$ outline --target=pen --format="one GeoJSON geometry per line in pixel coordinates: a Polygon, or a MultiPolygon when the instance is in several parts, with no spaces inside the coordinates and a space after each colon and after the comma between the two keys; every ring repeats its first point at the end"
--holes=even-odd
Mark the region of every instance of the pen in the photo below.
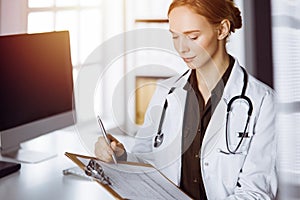
{"type": "MultiPolygon", "coordinates": [[[[108,145],[110,146],[111,141],[108,139],[107,134],[107,133],[101,120],[99,116],[97,116],[99,126],[100,126],[102,134],[103,134],[103,136],[105,139],[108,145]]],[[[115,164],[117,164],[117,160],[114,152],[113,151],[112,158],[115,164]]]]}

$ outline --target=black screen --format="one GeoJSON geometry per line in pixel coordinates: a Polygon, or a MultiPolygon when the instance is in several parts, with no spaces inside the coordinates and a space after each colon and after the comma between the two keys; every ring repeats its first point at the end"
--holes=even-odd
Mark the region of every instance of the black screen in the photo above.
{"type": "Polygon", "coordinates": [[[61,113],[72,110],[73,100],[72,63],[71,65],[69,35],[67,31],[60,32],[56,32],[33,34],[24,34],[5,36],[0,36],[0,126],[0,130],[4,130],[61,113]]]}

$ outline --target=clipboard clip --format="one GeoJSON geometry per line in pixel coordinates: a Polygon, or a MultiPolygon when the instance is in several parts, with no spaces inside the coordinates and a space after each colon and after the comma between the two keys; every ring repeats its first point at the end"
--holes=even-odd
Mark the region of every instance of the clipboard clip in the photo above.
{"type": "Polygon", "coordinates": [[[88,164],[84,169],[85,174],[95,179],[101,183],[107,185],[112,185],[111,181],[110,181],[109,177],[104,174],[104,171],[100,164],[98,163],[93,159],[91,159],[88,164]]]}

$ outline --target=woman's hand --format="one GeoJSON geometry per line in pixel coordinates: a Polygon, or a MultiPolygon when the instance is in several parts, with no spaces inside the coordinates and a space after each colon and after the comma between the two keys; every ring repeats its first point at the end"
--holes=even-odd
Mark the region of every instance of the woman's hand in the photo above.
{"type": "Polygon", "coordinates": [[[126,160],[126,151],[122,143],[121,143],[115,138],[110,134],[107,134],[108,139],[111,141],[110,145],[108,145],[104,137],[102,136],[100,136],[95,144],[95,153],[96,157],[103,161],[107,162],[111,162],[113,161],[112,156],[114,152],[118,160],[126,160]]]}

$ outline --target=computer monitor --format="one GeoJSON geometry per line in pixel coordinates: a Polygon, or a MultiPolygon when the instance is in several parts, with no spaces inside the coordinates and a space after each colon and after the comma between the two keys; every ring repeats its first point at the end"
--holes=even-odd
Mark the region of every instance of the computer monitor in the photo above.
{"type": "Polygon", "coordinates": [[[20,143],[64,127],[72,125],[76,122],[75,113],[75,109],[73,101],[73,89],[72,66],[70,52],[69,34],[67,30],[66,31],[52,32],[32,34],[23,34],[0,36],[0,134],[1,154],[5,156],[11,156],[18,160],[26,162],[37,162],[41,160],[46,159],[45,155],[25,151],[20,149],[20,143]]]}

